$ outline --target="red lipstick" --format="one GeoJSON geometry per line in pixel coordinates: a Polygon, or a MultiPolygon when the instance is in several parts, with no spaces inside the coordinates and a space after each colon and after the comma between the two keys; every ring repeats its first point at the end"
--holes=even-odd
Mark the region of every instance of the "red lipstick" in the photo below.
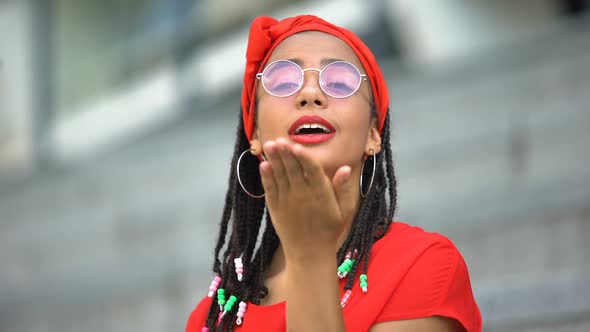
{"type": "Polygon", "coordinates": [[[290,139],[294,142],[301,144],[307,145],[320,144],[334,137],[336,131],[331,123],[319,116],[302,116],[291,125],[288,132],[290,139]]]}

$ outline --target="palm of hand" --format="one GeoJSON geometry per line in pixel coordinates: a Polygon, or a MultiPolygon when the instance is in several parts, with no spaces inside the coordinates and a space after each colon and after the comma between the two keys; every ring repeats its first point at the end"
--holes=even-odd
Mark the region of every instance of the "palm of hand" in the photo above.
{"type": "Polygon", "coordinates": [[[312,257],[319,252],[331,251],[335,254],[338,240],[345,230],[355,206],[355,195],[350,179],[352,169],[348,166],[343,166],[338,169],[332,179],[327,176],[318,161],[313,159],[300,145],[290,143],[284,139],[279,138],[275,142],[271,141],[267,142],[264,147],[268,160],[261,163],[260,170],[262,181],[266,194],[265,199],[274,226],[287,257],[306,259],[312,257]]]}

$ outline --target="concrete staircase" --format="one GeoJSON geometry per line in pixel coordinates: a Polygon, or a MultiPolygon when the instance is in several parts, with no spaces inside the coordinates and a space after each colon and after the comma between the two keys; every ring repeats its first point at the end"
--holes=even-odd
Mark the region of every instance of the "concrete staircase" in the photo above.
{"type": "MultiPolygon", "coordinates": [[[[590,43],[586,30],[559,29],[538,40],[514,46],[516,50],[504,50],[440,70],[404,72],[394,65],[385,67],[392,90],[393,133],[399,184],[400,206],[397,219],[448,235],[465,255],[487,331],[585,331],[590,329],[590,170],[590,43]]],[[[189,312],[205,293],[211,277],[209,267],[229,169],[239,102],[237,94],[205,109],[196,102],[195,111],[147,136],[127,142],[124,146],[75,164],[62,165],[0,189],[0,331],[161,331],[182,330],[189,312]]]]}

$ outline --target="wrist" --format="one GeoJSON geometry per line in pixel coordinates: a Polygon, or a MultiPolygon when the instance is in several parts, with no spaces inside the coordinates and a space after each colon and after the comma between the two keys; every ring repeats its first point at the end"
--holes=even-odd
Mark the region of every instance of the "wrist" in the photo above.
{"type": "Polygon", "coordinates": [[[337,268],[336,251],[328,250],[326,251],[320,251],[309,253],[298,252],[291,254],[286,253],[285,257],[286,267],[295,271],[311,271],[325,271],[331,268],[335,269],[337,268]]]}

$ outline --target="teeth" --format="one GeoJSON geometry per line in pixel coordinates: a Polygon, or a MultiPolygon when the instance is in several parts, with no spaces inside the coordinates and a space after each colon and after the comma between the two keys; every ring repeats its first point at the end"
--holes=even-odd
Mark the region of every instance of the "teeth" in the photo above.
{"type": "Polygon", "coordinates": [[[317,129],[317,128],[321,129],[326,133],[330,133],[330,130],[326,127],[320,124],[314,123],[312,124],[303,124],[298,127],[297,126],[296,133],[299,133],[301,129],[317,129]]]}

